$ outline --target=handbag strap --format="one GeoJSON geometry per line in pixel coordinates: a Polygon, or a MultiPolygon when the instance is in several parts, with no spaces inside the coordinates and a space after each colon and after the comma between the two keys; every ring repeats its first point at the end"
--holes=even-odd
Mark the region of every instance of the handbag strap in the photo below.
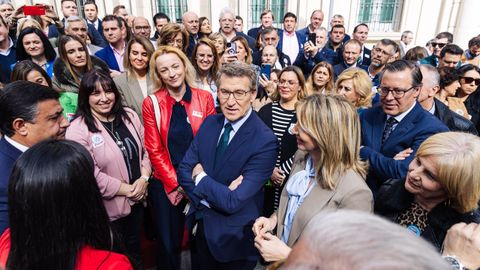
{"type": "Polygon", "coordinates": [[[155,117],[157,128],[160,134],[160,109],[157,97],[153,94],[152,94],[148,96],[152,101],[153,106],[154,110],[155,117]]]}

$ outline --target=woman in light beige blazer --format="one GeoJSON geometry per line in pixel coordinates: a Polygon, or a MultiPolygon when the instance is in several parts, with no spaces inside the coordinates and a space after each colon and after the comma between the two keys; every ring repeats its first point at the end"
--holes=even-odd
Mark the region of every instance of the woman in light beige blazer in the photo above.
{"type": "Polygon", "coordinates": [[[252,228],[256,236],[255,245],[264,259],[268,261],[277,261],[285,259],[307,224],[316,214],[324,210],[347,209],[355,209],[369,212],[373,211],[373,196],[365,181],[367,170],[366,164],[360,160],[359,154],[360,148],[360,123],[355,109],[345,98],[338,96],[326,96],[318,94],[313,94],[297,104],[297,115],[298,121],[293,131],[296,135],[298,148],[290,177],[281,195],[279,209],[270,217],[261,217],[257,219],[252,228]],[[276,236],[272,233],[276,227],[276,236]]]}
{"type": "Polygon", "coordinates": [[[150,77],[149,68],[149,62],[154,50],[154,48],[150,40],[136,35],[128,42],[124,57],[124,65],[126,72],[114,78],[114,82],[121,93],[125,104],[124,105],[128,106],[135,110],[141,120],[142,105],[144,98],[153,93],[154,89],[154,84],[150,77]]]}

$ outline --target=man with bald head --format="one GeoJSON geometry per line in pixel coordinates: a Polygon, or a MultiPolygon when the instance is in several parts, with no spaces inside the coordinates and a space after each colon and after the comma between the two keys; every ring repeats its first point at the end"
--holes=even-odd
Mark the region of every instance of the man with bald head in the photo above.
{"type": "Polygon", "coordinates": [[[182,19],[182,23],[189,34],[189,45],[187,49],[187,54],[190,58],[192,56],[193,50],[197,42],[199,29],[199,18],[197,14],[193,12],[189,11],[183,14],[182,19]]]}
{"type": "Polygon", "coordinates": [[[310,24],[306,27],[296,32],[303,36],[308,37],[308,34],[312,33],[317,29],[321,27],[324,19],[324,14],[322,10],[314,10],[311,15],[310,20],[310,24]]]}
{"type": "Polygon", "coordinates": [[[345,70],[352,67],[357,67],[367,71],[369,66],[365,66],[357,63],[357,61],[361,55],[361,51],[362,45],[359,41],[354,39],[351,39],[346,42],[342,51],[342,61],[338,64],[333,66],[334,70],[334,80],[336,81],[337,77],[345,70]]]}
{"type": "Polygon", "coordinates": [[[137,35],[142,36],[148,39],[150,39],[151,28],[149,22],[146,18],[142,17],[135,17],[133,21],[132,29],[134,34],[137,35]]]}

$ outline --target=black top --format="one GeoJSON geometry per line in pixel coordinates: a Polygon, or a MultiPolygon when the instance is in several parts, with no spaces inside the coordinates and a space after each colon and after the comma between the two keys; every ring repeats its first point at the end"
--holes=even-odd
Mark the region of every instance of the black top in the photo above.
{"type": "MultiPolygon", "coordinates": [[[[141,150],[137,144],[135,139],[123,121],[118,121],[117,118],[113,121],[113,131],[111,122],[101,122],[109,134],[116,143],[122,152],[125,164],[126,164],[129,177],[129,183],[131,184],[137,179],[141,176],[141,172],[140,155],[142,155],[141,150]]],[[[139,136],[136,133],[135,136],[139,136]]]]}
{"type": "MultiPolygon", "coordinates": [[[[175,102],[172,109],[172,114],[170,119],[170,123],[168,133],[168,150],[173,167],[176,169],[182,160],[185,154],[188,149],[193,138],[193,133],[192,128],[190,124],[186,110],[181,101],[179,102],[175,102]]],[[[181,100],[190,104],[192,96],[190,87],[187,84],[185,93],[181,100]]]]}
{"type": "MultiPolygon", "coordinates": [[[[440,251],[448,229],[453,225],[460,222],[468,223],[473,222],[477,223],[480,219],[477,211],[464,214],[460,213],[450,206],[447,202],[443,202],[434,207],[427,215],[427,223],[420,236],[432,244],[440,251]]],[[[395,180],[391,179],[384,183],[381,187],[378,193],[378,196],[375,202],[375,213],[385,217],[395,223],[398,221],[398,217],[410,207],[414,201],[414,196],[405,189],[404,185],[405,181],[403,180],[395,180]]]]}

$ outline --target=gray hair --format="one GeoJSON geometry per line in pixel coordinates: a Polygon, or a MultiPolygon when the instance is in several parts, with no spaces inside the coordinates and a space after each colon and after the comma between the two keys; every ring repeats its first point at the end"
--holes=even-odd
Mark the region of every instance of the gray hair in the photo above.
{"type": "Polygon", "coordinates": [[[421,65],[420,66],[420,70],[422,74],[423,78],[427,78],[429,79],[430,87],[440,86],[440,75],[437,69],[437,68],[434,67],[428,64],[423,64],[421,65]]]}
{"type": "Polygon", "coordinates": [[[220,21],[226,14],[231,14],[235,20],[235,14],[232,9],[231,9],[227,7],[223,9],[222,9],[219,16],[220,21]]]}
{"type": "Polygon", "coordinates": [[[251,91],[257,90],[257,75],[252,65],[248,64],[238,61],[233,61],[235,62],[225,64],[222,66],[217,74],[216,84],[219,88],[222,76],[233,77],[247,77],[250,81],[250,85],[249,87],[251,91]]]}
{"type": "Polygon", "coordinates": [[[292,250],[282,270],[304,269],[333,270],[353,269],[360,270],[388,269],[433,270],[447,270],[451,268],[428,242],[410,233],[404,228],[372,214],[349,210],[341,210],[334,212],[323,212],[316,216],[310,221],[299,240],[292,250]],[[295,251],[298,245],[299,252],[295,251]]]}
{"type": "Polygon", "coordinates": [[[402,31],[401,38],[402,39],[408,35],[408,34],[412,34],[413,36],[413,32],[409,30],[407,30],[403,32],[402,31]]]}
{"type": "Polygon", "coordinates": [[[67,29],[69,28],[70,24],[74,22],[78,22],[80,21],[84,23],[86,28],[89,28],[88,27],[87,23],[85,19],[81,18],[78,16],[69,16],[69,17],[65,19],[64,28],[67,29]]]}
{"type": "Polygon", "coordinates": [[[10,5],[13,9],[14,7],[11,1],[9,0],[0,0],[0,5],[4,5],[5,4],[10,5]]]}

